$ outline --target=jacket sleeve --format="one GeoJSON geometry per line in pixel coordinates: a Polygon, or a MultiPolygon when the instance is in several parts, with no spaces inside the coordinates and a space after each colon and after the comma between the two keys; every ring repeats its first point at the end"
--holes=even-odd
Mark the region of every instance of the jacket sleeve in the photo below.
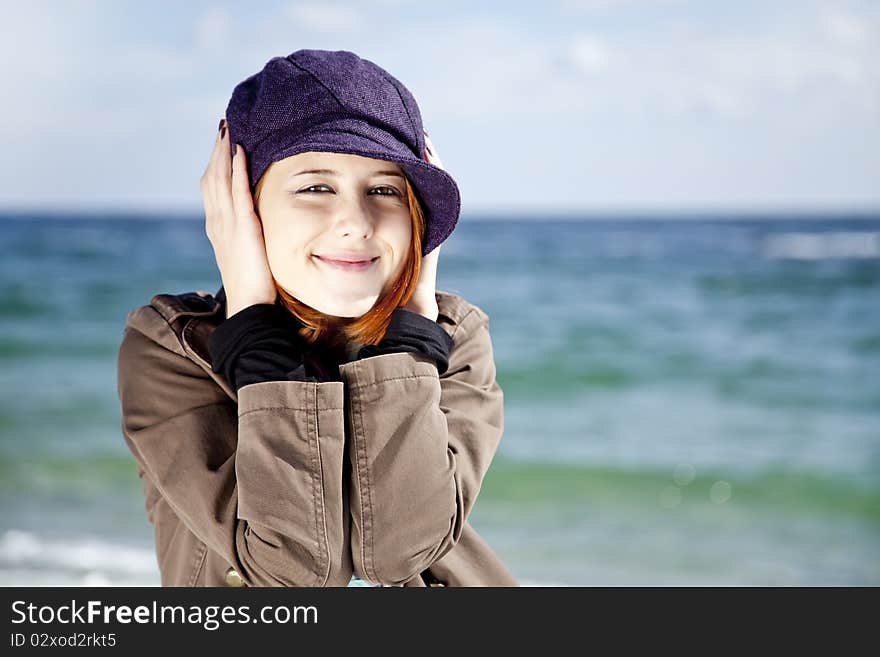
{"type": "Polygon", "coordinates": [[[449,335],[437,322],[415,312],[399,307],[392,312],[390,322],[382,339],[377,345],[368,345],[359,349],[357,357],[364,358],[388,353],[411,352],[419,353],[435,361],[439,374],[444,374],[448,367],[449,352],[453,345],[453,340],[449,335]]]}
{"type": "Polygon", "coordinates": [[[254,304],[243,309],[221,322],[208,337],[207,346],[212,362],[212,371],[222,375],[236,392],[247,384],[267,381],[292,380],[319,382],[318,378],[307,374],[304,362],[303,344],[295,334],[300,325],[290,313],[275,304],[254,304]]]}
{"type": "Polygon", "coordinates": [[[457,544],[503,433],[503,394],[497,380],[487,315],[475,307],[457,325],[447,371],[440,376],[434,361],[417,352],[390,353],[366,358],[342,365],[340,371],[348,384],[351,433],[349,456],[352,463],[351,502],[351,545],[355,574],[366,580],[387,585],[400,585],[435,563],[457,544]]]}
{"type": "MultiPolygon", "coordinates": [[[[150,305],[130,312],[118,356],[118,392],[122,407],[122,432],[143,473],[145,485],[155,487],[157,495],[147,494],[149,515],[150,498],[164,499],[187,529],[236,569],[246,584],[253,586],[346,586],[352,574],[331,569],[331,564],[339,562],[343,543],[341,494],[344,431],[342,383],[319,384],[299,381],[269,381],[242,386],[236,404],[185,351],[165,319],[150,305]]],[[[194,556],[162,552],[165,541],[157,541],[159,568],[176,568],[170,561],[194,556]]]]}

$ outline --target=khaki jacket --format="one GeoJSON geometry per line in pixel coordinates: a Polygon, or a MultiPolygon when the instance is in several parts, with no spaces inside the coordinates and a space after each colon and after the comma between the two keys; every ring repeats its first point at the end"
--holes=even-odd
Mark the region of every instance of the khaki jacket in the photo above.
{"type": "Polygon", "coordinates": [[[208,335],[225,317],[225,306],[212,295],[202,291],[178,295],[158,294],[147,304],[128,313],[118,356],[118,388],[123,436],[137,463],[145,497],[146,515],[153,526],[162,586],[347,586],[353,572],[368,582],[390,585],[517,586],[513,576],[467,520],[503,433],[503,393],[497,382],[487,314],[457,295],[438,290],[439,323],[454,340],[447,371],[441,376],[432,360],[410,352],[375,356],[340,365],[341,382],[268,381],[246,385],[236,394],[220,374],[213,373],[207,348],[208,335]]]}

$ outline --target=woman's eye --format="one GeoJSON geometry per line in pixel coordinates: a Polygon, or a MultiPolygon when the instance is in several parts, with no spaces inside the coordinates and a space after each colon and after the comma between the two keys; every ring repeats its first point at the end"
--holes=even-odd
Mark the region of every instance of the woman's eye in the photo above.
{"type": "Polygon", "coordinates": [[[371,191],[381,190],[385,190],[387,191],[377,195],[384,196],[399,196],[400,194],[395,188],[387,186],[383,186],[375,188],[371,191]]]}
{"type": "MultiPolygon", "coordinates": [[[[401,194],[394,187],[386,186],[372,188],[371,192],[381,192],[375,195],[384,196],[400,196],[401,194]]],[[[332,189],[325,185],[321,184],[315,184],[317,185],[312,185],[301,190],[301,193],[322,193],[326,190],[332,192],[332,189]]]]}

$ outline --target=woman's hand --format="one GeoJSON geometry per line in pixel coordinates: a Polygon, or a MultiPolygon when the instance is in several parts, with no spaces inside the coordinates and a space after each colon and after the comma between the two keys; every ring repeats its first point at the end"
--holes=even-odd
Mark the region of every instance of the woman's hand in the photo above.
{"type": "Polygon", "coordinates": [[[249,184],[244,150],[237,144],[235,157],[230,156],[229,136],[225,119],[221,123],[209,163],[199,182],[206,214],[206,233],[213,247],[227,299],[227,318],[250,305],[275,302],[277,295],[274,279],[269,268],[261,223],[254,210],[249,184]]]}
{"type": "MultiPolygon", "coordinates": [[[[409,301],[403,307],[418,313],[436,322],[439,312],[438,305],[436,299],[436,283],[437,267],[440,244],[434,250],[422,258],[419,278],[414,292],[409,301]]],[[[442,163],[429,139],[425,132],[425,142],[426,146],[424,156],[428,162],[442,169],[442,163]]]]}

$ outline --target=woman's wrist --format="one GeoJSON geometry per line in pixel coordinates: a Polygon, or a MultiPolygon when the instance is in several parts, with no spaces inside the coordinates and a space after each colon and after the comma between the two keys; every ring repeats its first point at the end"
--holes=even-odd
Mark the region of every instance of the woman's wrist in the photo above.
{"type": "Polygon", "coordinates": [[[272,305],[275,303],[275,299],[270,300],[266,299],[259,300],[255,299],[245,300],[232,300],[227,295],[226,314],[227,319],[248,307],[259,304],[267,304],[272,305]]]}
{"type": "Polygon", "coordinates": [[[413,299],[411,298],[409,302],[402,307],[407,310],[417,313],[433,321],[437,321],[439,313],[439,309],[436,300],[433,300],[433,303],[425,301],[413,299]]]}

